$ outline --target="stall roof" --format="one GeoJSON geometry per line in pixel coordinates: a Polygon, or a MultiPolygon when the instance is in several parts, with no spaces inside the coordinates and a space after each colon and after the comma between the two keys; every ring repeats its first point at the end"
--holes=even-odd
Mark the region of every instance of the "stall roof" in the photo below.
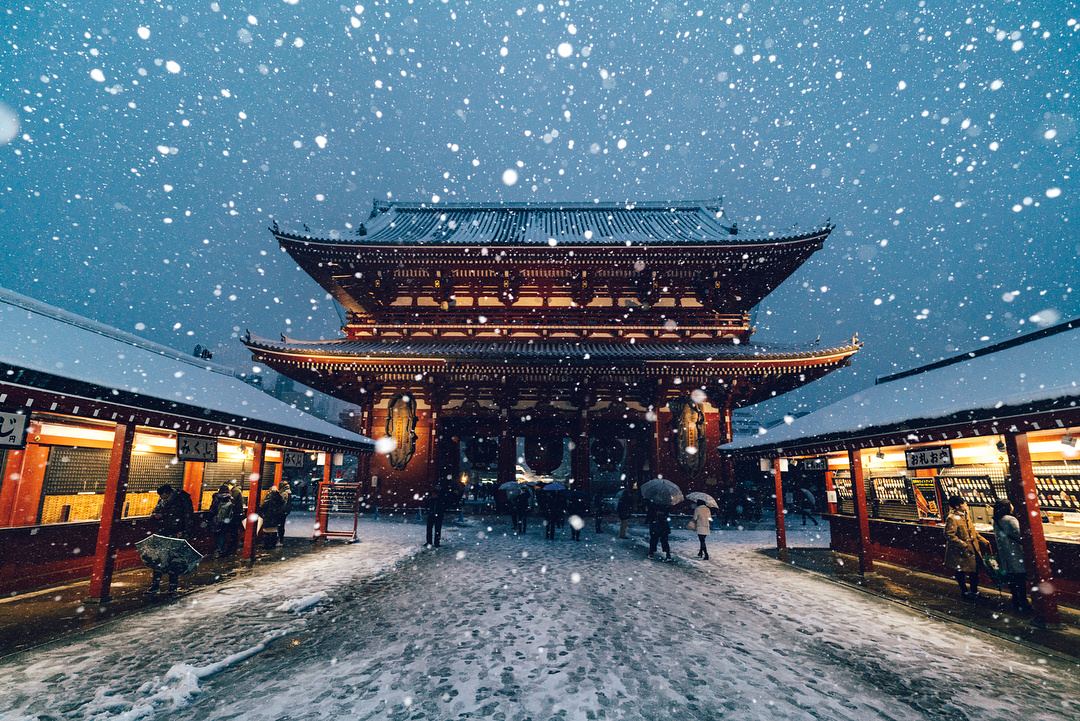
{"type": "Polygon", "coordinates": [[[1080,318],[937,363],[882,379],[878,384],[791,422],[754,436],[739,438],[721,448],[725,451],[743,451],[803,447],[833,441],[882,434],[900,429],[915,429],[931,427],[959,419],[975,422],[1010,417],[1022,412],[1034,412],[1066,408],[1076,411],[1080,403],[1080,318]]]}
{"type": "Polygon", "coordinates": [[[0,381],[98,397],[156,411],[169,408],[169,412],[182,417],[196,411],[198,417],[325,443],[337,443],[344,447],[369,450],[374,442],[285,404],[235,377],[232,369],[191,356],[97,322],[48,305],[0,287],[0,381]]]}

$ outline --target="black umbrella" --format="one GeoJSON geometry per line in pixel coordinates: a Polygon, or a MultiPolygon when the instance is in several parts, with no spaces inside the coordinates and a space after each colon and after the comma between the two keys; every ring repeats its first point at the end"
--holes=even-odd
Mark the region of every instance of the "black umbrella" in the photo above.
{"type": "Polygon", "coordinates": [[[135,544],[141,558],[146,566],[153,570],[168,574],[184,575],[194,571],[202,557],[185,539],[158,535],[154,534],[135,544]]]}

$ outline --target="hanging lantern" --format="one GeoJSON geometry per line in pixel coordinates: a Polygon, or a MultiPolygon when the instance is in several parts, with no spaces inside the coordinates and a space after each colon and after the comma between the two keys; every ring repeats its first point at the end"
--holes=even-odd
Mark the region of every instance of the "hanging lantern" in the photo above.
{"type": "Polygon", "coordinates": [[[549,474],[556,470],[562,463],[563,455],[563,438],[556,436],[537,436],[525,438],[525,460],[530,469],[537,474],[549,474]]]}
{"type": "Polygon", "coordinates": [[[622,444],[616,439],[612,438],[599,438],[593,441],[591,449],[591,456],[593,460],[597,465],[599,470],[608,472],[617,470],[619,465],[623,459],[624,451],[622,444]]]}

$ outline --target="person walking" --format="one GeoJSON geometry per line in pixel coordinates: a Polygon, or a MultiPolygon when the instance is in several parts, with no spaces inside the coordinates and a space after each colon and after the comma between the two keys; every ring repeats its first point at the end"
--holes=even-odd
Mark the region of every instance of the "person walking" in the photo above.
{"type": "Polygon", "coordinates": [[[595,526],[595,533],[599,534],[603,532],[603,526],[604,506],[603,495],[598,491],[592,496],[592,508],[594,516],[595,526]]]}
{"type": "MultiPolygon", "coordinates": [[[[150,516],[158,522],[157,535],[190,539],[193,528],[194,518],[193,504],[190,495],[184,490],[177,491],[166,483],[157,489],[159,499],[150,516]]],[[[163,573],[155,570],[152,574],[152,582],[146,593],[153,596],[160,592],[160,584],[163,573]]],[[[177,590],[179,575],[171,573],[168,575],[169,583],[167,592],[171,594],[177,590]]]]}
{"type": "Polygon", "coordinates": [[[802,517],[802,525],[805,526],[808,518],[812,521],[815,526],[819,525],[813,514],[816,510],[816,499],[809,489],[804,487],[800,489],[799,497],[800,503],[798,504],[799,512],[802,517]]]}
{"type": "Polygon", "coordinates": [[[581,541],[581,533],[585,523],[585,519],[589,513],[590,509],[589,496],[583,492],[574,491],[570,491],[565,499],[566,505],[566,511],[570,516],[569,521],[571,528],[571,539],[575,541],[581,541]]]}
{"type": "Polygon", "coordinates": [[[997,548],[997,557],[1000,567],[1005,574],[1011,592],[1013,609],[1018,613],[1025,613],[1032,610],[1027,597],[1028,584],[1023,555],[1022,540],[1018,520],[1013,514],[1013,506],[1008,500],[995,502],[993,513],[993,526],[997,548]]]}
{"type": "Polygon", "coordinates": [[[671,554],[669,542],[670,528],[667,509],[662,508],[651,502],[647,502],[647,522],[649,526],[650,542],[648,558],[654,560],[658,544],[665,553],[665,561],[670,562],[674,560],[671,554]]]}
{"type": "Polygon", "coordinates": [[[953,571],[961,590],[961,597],[966,600],[975,600],[979,598],[978,589],[978,568],[982,553],[990,551],[989,543],[978,534],[968,514],[968,507],[964,498],[955,494],[948,499],[949,512],[945,526],[946,547],[945,558],[945,566],[953,571]],[[965,590],[965,578],[969,586],[971,590],[965,590]]]}
{"type": "Polygon", "coordinates": [[[620,521],[620,525],[619,538],[624,539],[628,538],[627,533],[628,524],[633,512],[633,498],[631,489],[628,487],[624,487],[617,503],[616,511],[620,521]]]}
{"type": "Polygon", "coordinates": [[[544,515],[545,531],[545,539],[554,541],[556,528],[561,526],[565,507],[564,500],[560,491],[551,491],[541,490],[542,506],[544,515]]]}
{"type": "Polygon", "coordinates": [[[283,536],[286,513],[286,504],[283,496],[278,487],[271,488],[259,509],[259,514],[263,521],[263,547],[268,550],[276,548],[279,538],[279,530],[283,536]]]}
{"type": "Polygon", "coordinates": [[[707,561],[709,558],[708,550],[706,546],[706,539],[710,532],[711,512],[705,502],[699,501],[695,509],[693,522],[694,522],[695,531],[698,535],[700,548],[697,556],[707,561]]]}
{"type": "Polygon", "coordinates": [[[427,523],[426,532],[426,548],[436,548],[440,546],[443,515],[446,509],[447,501],[442,483],[437,483],[428,497],[426,509],[427,513],[426,519],[427,523]]]}
{"type": "Polygon", "coordinates": [[[235,511],[232,493],[227,483],[222,483],[217,492],[213,494],[210,509],[211,522],[210,526],[215,538],[215,554],[218,559],[224,557],[224,550],[229,540],[235,511]]]}
{"type": "Polygon", "coordinates": [[[530,501],[530,494],[523,491],[509,501],[514,507],[516,522],[515,528],[520,534],[524,535],[526,531],[527,519],[530,501]]]}

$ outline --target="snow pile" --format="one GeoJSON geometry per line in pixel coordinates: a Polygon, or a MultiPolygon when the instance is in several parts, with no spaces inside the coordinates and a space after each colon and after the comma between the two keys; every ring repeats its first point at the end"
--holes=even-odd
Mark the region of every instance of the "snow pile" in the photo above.
{"type": "Polygon", "coordinates": [[[327,593],[322,591],[300,598],[287,600],[274,610],[284,612],[293,612],[298,614],[320,603],[328,597],[327,593]]]}

